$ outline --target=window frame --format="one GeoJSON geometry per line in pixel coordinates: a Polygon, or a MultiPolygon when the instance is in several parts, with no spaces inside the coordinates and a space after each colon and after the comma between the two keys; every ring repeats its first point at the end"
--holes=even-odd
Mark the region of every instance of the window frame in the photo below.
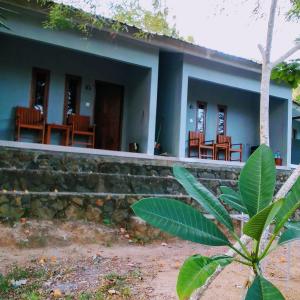
{"type": "Polygon", "coordinates": [[[204,107],[204,119],[203,132],[205,135],[206,131],[206,124],[207,108],[207,103],[202,101],[197,101],[196,114],[196,118],[195,131],[200,132],[198,129],[198,110],[200,107],[200,105],[203,105],[204,107]]]}
{"type": "Polygon", "coordinates": [[[67,124],[67,120],[68,114],[67,116],[68,101],[67,96],[68,80],[77,80],[79,83],[77,89],[77,95],[78,95],[76,99],[75,109],[77,114],[80,114],[80,109],[81,91],[82,80],[81,76],[73,75],[69,74],[65,74],[65,78],[64,95],[64,102],[63,119],[63,123],[66,124],[67,124]]]}
{"type": "Polygon", "coordinates": [[[227,111],[228,109],[226,105],[219,105],[218,103],[217,108],[217,118],[216,131],[216,135],[222,135],[226,136],[227,132],[227,111]],[[222,134],[218,132],[219,124],[219,113],[222,108],[224,111],[224,133],[222,134]]]}
{"type": "Polygon", "coordinates": [[[44,73],[46,76],[46,82],[44,100],[43,111],[44,119],[47,120],[48,107],[49,97],[50,77],[50,71],[51,70],[34,67],[33,66],[32,71],[31,85],[30,94],[30,101],[29,105],[33,108],[35,103],[36,88],[37,76],[38,73],[44,73]]]}

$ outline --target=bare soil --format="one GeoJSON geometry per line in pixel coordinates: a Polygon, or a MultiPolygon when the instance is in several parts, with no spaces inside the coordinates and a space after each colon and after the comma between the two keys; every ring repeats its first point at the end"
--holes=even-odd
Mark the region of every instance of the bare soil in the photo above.
{"type": "MultiPolygon", "coordinates": [[[[102,243],[87,243],[92,240],[86,236],[79,236],[67,245],[55,244],[41,248],[25,248],[21,249],[14,243],[4,243],[6,237],[2,235],[4,231],[0,227],[2,243],[0,243],[0,273],[7,274],[14,265],[23,268],[33,268],[45,270],[46,274],[38,291],[43,300],[56,298],[63,299],[115,299],[152,300],[176,299],[176,281],[179,269],[185,258],[196,253],[208,256],[216,254],[225,253],[226,249],[222,247],[216,248],[203,246],[188,242],[175,239],[170,239],[166,241],[158,241],[144,245],[139,245],[132,242],[126,232],[118,235],[117,239],[112,244],[102,243]],[[81,298],[83,292],[93,295],[100,290],[106,298],[81,298]]],[[[290,274],[287,282],[287,268],[288,262],[287,247],[282,247],[277,250],[266,260],[265,269],[267,278],[280,288],[285,297],[290,300],[300,300],[300,243],[294,242],[291,248],[290,274]]],[[[235,263],[225,269],[213,282],[200,299],[209,300],[213,299],[234,300],[239,300],[244,290],[243,286],[248,278],[248,269],[235,263]]],[[[4,300],[9,299],[24,299],[15,297],[13,293],[7,298],[0,298],[4,300]]],[[[79,231],[88,234],[88,230],[82,230],[82,223],[79,231]]],[[[18,227],[9,229],[15,233],[18,227]]],[[[7,227],[5,234],[10,237],[7,227]]],[[[73,226],[67,228],[79,228],[73,226]]]]}

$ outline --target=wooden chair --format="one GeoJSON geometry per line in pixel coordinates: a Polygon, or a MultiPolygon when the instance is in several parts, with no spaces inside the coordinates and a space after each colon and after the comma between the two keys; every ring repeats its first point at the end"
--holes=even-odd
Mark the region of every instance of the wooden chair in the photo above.
{"type": "Polygon", "coordinates": [[[25,129],[30,130],[37,132],[40,132],[40,142],[42,143],[44,142],[45,130],[45,121],[44,116],[41,111],[34,109],[36,108],[20,107],[16,107],[16,124],[15,122],[16,133],[15,137],[16,141],[19,141],[21,137],[21,129],[25,129]]]}
{"type": "Polygon", "coordinates": [[[90,117],[88,116],[75,115],[77,114],[73,115],[68,116],[68,123],[71,127],[71,145],[78,144],[87,146],[93,148],[95,147],[95,125],[91,126],[90,123],[90,117]],[[88,140],[86,141],[75,141],[76,136],[77,137],[82,137],[86,139],[88,140]]]}
{"type": "Polygon", "coordinates": [[[224,152],[224,156],[225,160],[234,161],[242,161],[242,144],[240,143],[236,144],[232,144],[230,136],[221,135],[217,135],[217,141],[215,145],[215,159],[219,159],[219,156],[220,152],[224,152]],[[234,153],[239,153],[239,159],[236,160],[232,159],[232,154],[234,153]],[[234,148],[237,146],[238,146],[238,148],[234,148]]]}
{"type": "Polygon", "coordinates": [[[229,154],[229,146],[231,142],[231,137],[223,135],[217,135],[215,147],[215,159],[219,160],[220,158],[220,153],[224,153],[224,160],[228,160],[229,154]]]}
{"type": "Polygon", "coordinates": [[[191,157],[191,153],[193,149],[196,149],[198,158],[209,158],[213,159],[215,157],[214,150],[215,150],[214,145],[214,141],[212,140],[205,141],[205,134],[200,132],[193,131],[189,131],[188,152],[189,157],[191,157]],[[211,155],[208,154],[208,151],[211,151],[211,155]]]}
{"type": "Polygon", "coordinates": [[[229,157],[227,158],[231,161],[238,161],[242,162],[242,155],[243,147],[242,143],[238,143],[232,144],[230,142],[230,145],[228,153],[229,157]],[[240,158],[236,159],[232,159],[232,154],[235,154],[233,153],[237,153],[239,154],[238,157],[240,158]]]}

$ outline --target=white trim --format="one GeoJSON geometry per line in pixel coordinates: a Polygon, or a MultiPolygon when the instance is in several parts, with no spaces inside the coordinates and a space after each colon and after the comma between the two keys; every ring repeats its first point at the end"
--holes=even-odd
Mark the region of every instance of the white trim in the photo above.
{"type": "MultiPolygon", "coordinates": [[[[37,143],[21,142],[12,141],[0,140],[0,147],[5,147],[21,149],[37,150],[46,151],[50,151],[66,153],[71,153],[84,154],[104,156],[130,158],[163,161],[194,163],[214,165],[231,166],[239,167],[243,167],[245,163],[244,162],[230,161],[216,160],[193,158],[189,158],[185,157],[181,158],[176,157],[151,155],[142,153],[137,153],[121,151],[117,151],[98,149],[87,148],[66,146],[55,145],[41,144],[37,143]]],[[[292,165],[286,166],[276,166],[277,169],[284,170],[289,170],[297,167],[297,165],[292,165]]]]}

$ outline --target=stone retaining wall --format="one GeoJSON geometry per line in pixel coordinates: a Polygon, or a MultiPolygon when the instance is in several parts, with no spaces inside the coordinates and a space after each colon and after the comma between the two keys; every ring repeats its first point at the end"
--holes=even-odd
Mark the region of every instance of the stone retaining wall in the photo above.
{"type": "MultiPolygon", "coordinates": [[[[220,184],[236,188],[238,178],[241,168],[237,167],[212,164],[187,163],[164,160],[152,160],[132,158],[107,157],[103,156],[16,149],[0,147],[0,192],[0,219],[15,219],[23,217],[29,218],[74,220],[79,219],[109,224],[127,224],[132,213],[130,207],[133,202],[145,197],[170,197],[182,200],[199,208],[185,193],[183,189],[172,176],[172,165],[178,164],[186,167],[211,191],[218,195],[220,184]]],[[[290,174],[290,170],[277,170],[277,190],[290,174]]]]}

